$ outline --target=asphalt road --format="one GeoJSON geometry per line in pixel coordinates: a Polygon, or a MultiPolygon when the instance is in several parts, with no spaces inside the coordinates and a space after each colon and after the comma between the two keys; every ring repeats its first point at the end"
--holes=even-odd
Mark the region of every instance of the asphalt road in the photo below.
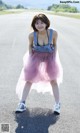
{"type": "Polygon", "coordinates": [[[2,127],[2,124],[9,123],[10,125],[10,133],[64,133],[80,133],[80,44],[80,20],[71,18],[51,15],[47,14],[50,19],[52,28],[57,30],[58,32],[58,40],[57,44],[60,57],[63,68],[64,74],[63,82],[60,87],[60,93],[62,106],[61,107],[61,115],[59,116],[54,116],[53,111],[54,98],[51,92],[53,92],[52,91],[49,84],[47,85],[42,85],[42,90],[44,89],[45,90],[39,92],[39,85],[34,84],[30,93],[26,101],[27,109],[27,111],[21,114],[15,114],[15,110],[19,101],[17,96],[15,93],[15,88],[21,71],[23,62],[22,59],[28,47],[28,35],[32,30],[30,26],[31,21],[35,13],[36,12],[25,12],[27,13],[4,15],[0,15],[0,124],[2,127]]]}

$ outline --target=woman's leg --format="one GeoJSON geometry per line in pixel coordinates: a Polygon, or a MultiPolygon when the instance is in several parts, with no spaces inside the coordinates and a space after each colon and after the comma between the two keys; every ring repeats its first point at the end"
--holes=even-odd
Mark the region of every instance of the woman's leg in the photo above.
{"type": "Polygon", "coordinates": [[[31,88],[32,83],[31,83],[27,81],[24,86],[22,95],[21,102],[25,102],[31,88]]]}
{"type": "Polygon", "coordinates": [[[54,80],[50,82],[50,83],[52,87],[52,89],[54,96],[56,104],[58,104],[60,102],[59,89],[57,82],[57,81],[54,80]]]}
{"type": "Polygon", "coordinates": [[[26,109],[26,107],[25,102],[30,90],[32,83],[28,82],[26,82],[24,86],[22,95],[19,105],[18,103],[18,107],[16,109],[16,113],[17,113],[20,112],[18,113],[25,111],[26,109]]]}

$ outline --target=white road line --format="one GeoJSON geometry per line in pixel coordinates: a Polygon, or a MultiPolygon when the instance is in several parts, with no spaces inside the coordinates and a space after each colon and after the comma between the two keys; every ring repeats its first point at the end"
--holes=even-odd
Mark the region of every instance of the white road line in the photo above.
{"type": "Polygon", "coordinates": [[[16,39],[15,37],[12,44],[12,47],[11,48],[13,49],[15,45],[16,39]]]}

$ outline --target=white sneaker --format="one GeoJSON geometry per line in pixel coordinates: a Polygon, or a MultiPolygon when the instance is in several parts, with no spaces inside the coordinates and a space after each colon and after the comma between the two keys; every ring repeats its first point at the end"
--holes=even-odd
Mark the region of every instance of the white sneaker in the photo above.
{"type": "Polygon", "coordinates": [[[60,114],[60,105],[61,107],[60,103],[56,104],[55,102],[54,109],[54,113],[59,114],[60,114]]]}
{"type": "Polygon", "coordinates": [[[17,109],[16,108],[16,113],[18,113],[22,112],[26,110],[26,105],[23,103],[19,103],[17,109]]]}

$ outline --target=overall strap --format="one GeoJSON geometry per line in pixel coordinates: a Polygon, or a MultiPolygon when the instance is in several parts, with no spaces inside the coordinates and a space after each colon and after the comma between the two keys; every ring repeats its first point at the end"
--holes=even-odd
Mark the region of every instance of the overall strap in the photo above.
{"type": "Polygon", "coordinates": [[[50,29],[49,41],[49,45],[50,44],[52,43],[53,31],[54,30],[50,29]]]}
{"type": "Polygon", "coordinates": [[[37,45],[37,34],[34,30],[34,44],[37,45]]]}

